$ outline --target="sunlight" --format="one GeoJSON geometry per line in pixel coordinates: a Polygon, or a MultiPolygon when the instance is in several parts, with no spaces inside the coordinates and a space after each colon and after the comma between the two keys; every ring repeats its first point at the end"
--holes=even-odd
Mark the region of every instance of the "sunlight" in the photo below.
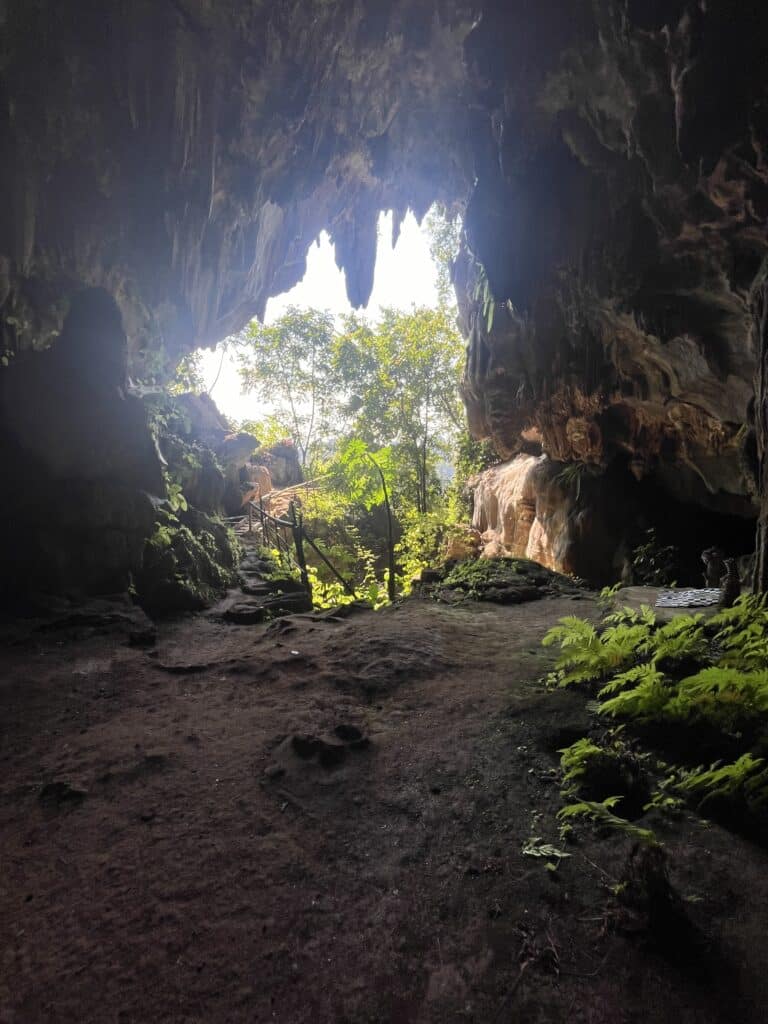
{"type": "MultiPolygon", "coordinates": [[[[365,313],[374,319],[385,306],[408,310],[412,305],[435,307],[438,302],[435,267],[429,252],[429,240],[425,226],[420,226],[410,211],[403,222],[397,245],[392,248],[392,213],[382,214],[379,221],[379,242],[373,292],[365,313]]],[[[328,310],[338,316],[352,311],[347,298],[343,273],[336,267],[333,245],[324,231],[308,252],[306,276],[290,291],[269,299],[264,322],[270,324],[282,315],[290,305],[328,310]]],[[[265,413],[264,403],[253,395],[242,395],[236,361],[227,355],[222,363],[221,352],[205,350],[202,363],[203,377],[209,389],[215,380],[212,395],[222,413],[237,420],[257,419],[265,413]]]]}

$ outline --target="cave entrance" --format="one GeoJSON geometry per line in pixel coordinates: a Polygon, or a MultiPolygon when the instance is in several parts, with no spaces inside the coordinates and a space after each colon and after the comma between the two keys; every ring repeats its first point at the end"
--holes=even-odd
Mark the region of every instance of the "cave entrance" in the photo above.
{"type": "MultiPolygon", "coordinates": [[[[363,314],[369,319],[377,319],[384,308],[406,310],[415,307],[436,308],[441,298],[434,252],[435,212],[431,211],[420,223],[410,211],[400,226],[397,238],[393,233],[393,213],[380,214],[378,225],[378,240],[373,292],[363,314]]],[[[264,321],[267,326],[273,324],[291,308],[328,310],[337,320],[354,312],[348,298],[343,269],[338,268],[333,242],[324,230],[309,249],[305,275],[293,288],[268,300],[264,321]]],[[[223,414],[236,423],[258,420],[264,411],[264,401],[251,393],[243,393],[237,352],[230,339],[213,349],[202,349],[198,355],[201,386],[212,397],[223,414]]]]}
{"type": "MultiPolygon", "coordinates": [[[[223,506],[232,522],[247,509],[265,539],[264,514],[272,515],[285,526],[298,511],[312,540],[307,558],[318,576],[311,585],[314,597],[326,593],[329,605],[340,597],[339,584],[350,594],[363,587],[394,596],[396,585],[406,590],[422,565],[439,557],[450,516],[458,514],[450,492],[467,428],[459,391],[466,353],[450,283],[450,267],[459,249],[460,222],[435,206],[419,224],[414,215],[381,214],[377,227],[377,257],[370,298],[364,310],[352,307],[333,234],[321,234],[302,262],[303,278],[294,288],[269,300],[263,321],[255,319],[212,351],[198,352],[182,361],[171,388],[190,413],[189,420],[202,420],[200,404],[233,436],[212,441],[227,478],[223,506]],[[430,537],[421,536],[429,523],[430,537]]],[[[171,470],[188,501],[184,470],[171,470]]],[[[205,439],[190,426],[187,441],[205,439]]]]}

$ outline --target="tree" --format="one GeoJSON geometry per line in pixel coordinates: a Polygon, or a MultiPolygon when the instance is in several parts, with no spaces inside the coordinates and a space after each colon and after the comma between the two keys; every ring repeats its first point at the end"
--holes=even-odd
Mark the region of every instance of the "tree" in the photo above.
{"type": "Polygon", "coordinates": [[[195,350],[184,356],[177,365],[172,379],[168,386],[168,391],[175,396],[189,392],[201,395],[205,390],[205,385],[202,373],[202,350],[195,350]]]}
{"type": "Polygon", "coordinates": [[[435,266],[437,278],[437,289],[440,306],[455,306],[455,295],[452,278],[452,268],[460,249],[462,226],[461,219],[458,214],[451,215],[444,205],[435,204],[426,216],[426,227],[429,238],[430,255],[435,266]]]}
{"type": "Polygon", "coordinates": [[[332,406],[331,356],[334,342],[334,318],[328,311],[290,307],[285,314],[268,327],[254,320],[236,340],[243,391],[254,391],[274,409],[272,420],[284,425],[286,433],[294,440],[303,469],[310,465],[317,452],[318,438],[327,428],[332,406]]]}
{"type": "Polygon", "coordinates": [[[345,395],[341,410],[347,422],[344,433],[360,439],[373,450],[389,445],[400,466],[398,492],[423,515],[428,511],[431,497],[436,491],[436,467],[439,460],[449,458],[454,438],[465,423],[458,390],[463,361],[463,343],[446,309],[421,308],[406,312],[385,309],[378,323],[372,325],[363,318],[355,315],[346,318],[343,331],[335,341],[333,366],[339,391],[345,395]]]}

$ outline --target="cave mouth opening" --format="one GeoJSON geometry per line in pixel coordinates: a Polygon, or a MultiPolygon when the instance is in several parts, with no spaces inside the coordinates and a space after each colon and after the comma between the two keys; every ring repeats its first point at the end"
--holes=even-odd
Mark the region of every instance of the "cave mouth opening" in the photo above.
{"type": "MultiPolygon", "coordinates": [[[[368,320],[376,321],[384,309],[436,308],[441,301],[437,278],[439,273],[434,254],[434,216],[440,216],[434,206],[419,220],[411,210],[396,226],[393,211],[382,211],[378,217],[376,258],[373,288],[369,301],[359,313],[368,320]]],[[[291,308],[328,311],[337,323],[356,312],[348,298],[344,271],[338,265],[334,242],[324,229],[309,247],[306,257],[306,269],[300,281],[289,290],[269,297],[263,321],[266,326],[272,325],[291,308]]],[[[213,348],[198,349],[193,355],[199,369],[199,387],[213,398],[221,412],[234,423],[255,421],[265,411],[270,412],[272,403],[243,390],[236,349],[230,337],[213,348]]]]}

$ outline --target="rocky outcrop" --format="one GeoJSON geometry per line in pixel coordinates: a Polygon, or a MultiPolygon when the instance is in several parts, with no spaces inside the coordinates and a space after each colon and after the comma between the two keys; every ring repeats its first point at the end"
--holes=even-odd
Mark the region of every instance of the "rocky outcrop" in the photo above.
{"type": "Polygon", "coordinates": [[[127,341],[115,302],[101,289],[82,292],[72,304],[61,334],[52,349],[25,354],[0,374],[0,450],[3,478],[0,490],[0,605],[19,610],[39,594],[59,593],[77,597],[131,591],[151,614],[200,608],[226,586],[235,569],[236,545],[216,516],[220,509],[225,479],[212,450],[189,434],[186,440],[170,428],[182,429],[183,413],[164,397],[162,413],[127,388],[127,341]]]}
{"type": "Polygon", "coordinates": [[[681,584],[700,585],[702,577],[701,551],[714,541],[724,546],[733,557],[748,555],[755,540],[752,519],[738,515],[727,515],[677,500],[648,480],[637,481],[626,464],[614,464],[606,470],[580,463],[560,463],[543,456],[520,454],[511,460],[489,468],[471,480],[473,496],[473,526],[479,536],[479,554],[484,557],[525,557],[558,572],[571,574],[598,586],[632,578],[633,551],[647,541],[646,532],[653,527],[661,544],[673,546],[672,575],[681,584]]]}
{"type": "Polygon", "coordinates": [[[751,332],[751,291],[767,253],[768,169],[764,147],[768,95],[764,73],[768,18],[759,8],[722,3],[620,4],[599,0],[589,8],[545,2],[522,21],[513,4],[488,12],[466,42],[470,73],[481,92],[487,127],[485,160],[466,210],[466,244],[455,273],[470,348],[464,390],[474,433],[492,437],[499,452],[510,454],[533,442],[554,460],[604,467],[619,457],[627,459],[635,479],[652,479],[678,499],[754,516],[755,466],[751,454],[749,409],[758,350],[751,332]]]}
{"type": "Polygon", "coordinates": [[[521,454],[510,461],[484,471],[474,482],[473,527],[480,532],[481,554],[486,557],[516,556],[530,559],[558,572],[568,573],[600,584],[619,577],[627,552],[628,526],[627,503],[609,502],[606,487],[600,487],[595,476],[586,471],[569,472],[569,468],[554,462],[545,455],[535,456],[521,454]]]}

